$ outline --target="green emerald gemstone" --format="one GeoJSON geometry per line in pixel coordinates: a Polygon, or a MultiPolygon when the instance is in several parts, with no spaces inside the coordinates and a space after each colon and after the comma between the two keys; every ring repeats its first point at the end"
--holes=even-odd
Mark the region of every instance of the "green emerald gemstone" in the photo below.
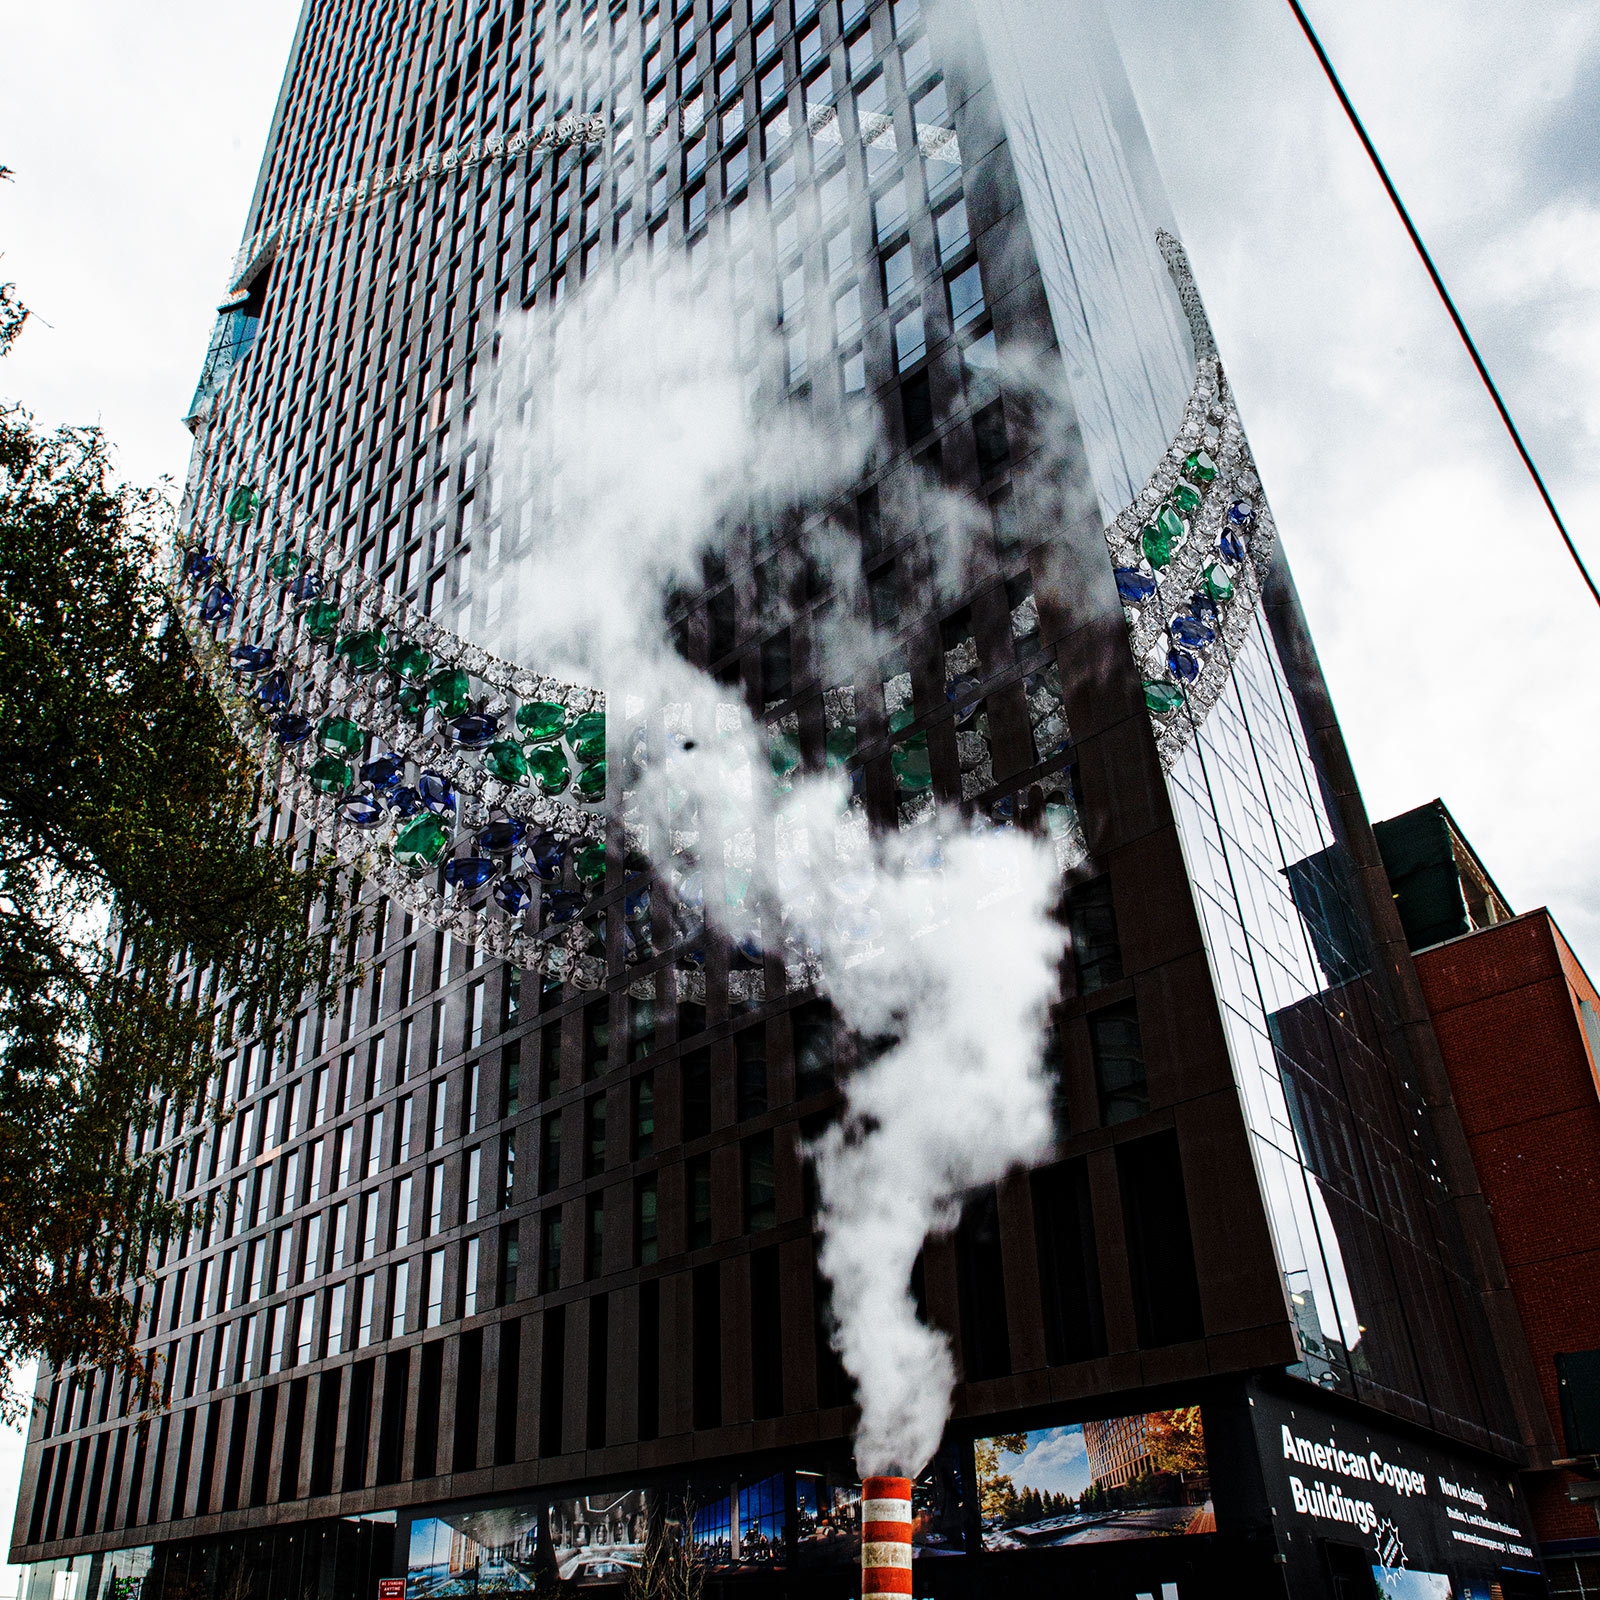
{"type": "Polygon", "coordinates": [[[580,772],[573,790],[581,801],[594,802],[603,800],[606,790],[606,761],[600,760],[586,767],[580,772]]]}
{"type": "Polygon", "coordinates": [[[557,795],[566,787],[570,777],[570,768],[565,755],[560,748],[546,745],[535,748],[528,756],[528,769],[537,786],[547,795],[557,795]]]}
{"type": "Polygon", "coordinates": [[[1172,506],[1163,506],[1156,516],[1156,526],[1173,545],[1180,543],[1185,535],[1185,526],[1182,518],[1172,506]]]}
{"type": "Polygon", "coordinates": [[[1148,711],[1162,715],[1169,714],[1180,708],[1183,703],[1183,694],[1177,686],[1157,681],[1143,683],[1145,701],[1148,711]]]}
{"type": "Polygon", "coordinates": [[[242,524],[249,521],[261,504],[260,496],[254,484],[245,483],[236,487],[228,504],[226,513],[229,521],[235,524],[242,524]]]}
{"type": "Polygon", "coordinates": [[[598,842],[587,847],[577,855],[574,866],[577,877],[582,881],[588,883],[597,883],[603,880],[605,873],[605,846],[603,842],[598,842]]]}
{"type": "Polygon", "coordinates": [[[412,717],[419,717],[427,708],[428,700],[426,687],[418,684],[407,684],[402,686],[397,696],[397,703],[402,714],[412,717]]]}
{"type": "Polygon", "coordinates": [[[419,683],[426,678],[432,667],[431,657],[420,645],[409,644],[396,651],[391,659],[391,664],[402,679],[409,683],[419,683]]]}
{"type": "Polygon", "coordinates": [[[267,573],[275,579],[285,580],[295,575],[300,569],[302,558],[298,552],[286,551],[276,557],[268,564],[267,573]]]}
{"type": "Polygon", "coordinates": [[[1222,566],[1214,564],[1207,568],[1202,576],[1202,586],[1209,597],[1220,602],[1231,598],[1234,588],[1233,580],[1222,566]]]}
{"type": "Polygon", "coordinates": [[[516,714],[517,728],[525,740],[534,743],[542,743],[561,737],[566,725],[566,712],[564,707],[553,702],[535,701],[521,705],[516,714]]]}
{"type": "Polygon", "coordinates": [[[769,757],[774,775],[781,780],[789,776],[800,766],[801,756],[797,743],[790,735],[779,732],[771,735],[769,742],[769,757]]]}
{"type": "Polygon", "coordinates": [[[449,841],[449,830],[439,817],[429,814],[416,818],[403,829],[395,841],[392,851],[396,862],[403,867],[418,868],[432,866],[439,860],[449,841]]]}
{"type": "Polygon", "coordinates": [[[388,648],[387,636],[378,630],[364,630],[347,634],[339,642],[335,653],[353,673],[364,675],[373,672],[381,665],[388,648]]]}
{"type": "Polygon", "coordinates": [[[845,765],[856,753],[858,741],[855,729],[850,726],[840,726],[829,731],[825,739],[825,750],[829,765],[837,767],[845,765]]]}
{"type": "Polygon", "coordinates": [[[469,678],[464,669],[444,669],[434,674],[428,681],[428,694],[429,704],[439,709],[447,716],[455,717],[466,714],[469,708],[469,678]]]}
{"type": "Polygon", "coordinates": [[[305,613],[307,631],[310,637],[317,639],[332,637],[337,628],[340,614],[338,604],[330,600],[321,600],[312,604],[305,613]]]}
{"type": "Polygon", "coordinates": [[[1202,500],[1201,491],[1192,484],[1180,480],[1174,487],[1171,497],[1173,503],[1180,513],[1191,514],[1200,507],[1202,500]]]}
{"type": "Polygon", "coordinates": [[[1159,569],[1169,564],[1173,555],[1172,543],[1156,523],[1145,525],[1141,533],[1141,550],[1152,567],[1159,569]]]}
{"type": "Polygon", "coordinates": [[[568,730],[568,740],[580,763],[587,765],[605,757],[605,720],[603,712],[590,712],[575,718],[568,730]]]}
{"type": "Polygon", "coordinates": [[[1188,456],[1183,463],[1182,471],[1185,476],[1203,483],[1209,483],[1216,477],[1217,467],[1206,450],[1200,449],[1188,456]]]}
{"type": "Polygon", "coordinates": [[[889,731],[894,732],[899,732],[915,721],[915,712],[912,707],[906,706],[892,714],[889,719],[889,731]]]}
{"type": "Polygon", "coordinates": [[[927,734],[916,735],[896,747],[891,754],[890,763],[897,789],[903,793],[917,793],[929,789],[932,783],[931,760],[928,747],[927,734]]]}
{"type": "Polygon", "coordinates": [[[323,750],[349,756],[355,756],[361,752],[366,742],[366,734],[355,722],[347,718],[330,716],[323,719],[318,730],[318,742],[323,750]]]}
{"type": "Polygon", "coordinates": [[[329,753],[320,757],[309,769],[308,777],[312,788],[323,795],[340,795],[348,790],[352,782],[351,768],[336,754],[329,753]]]}
{"type": "Polygon", "coordinates": [[[528,763],[520,746],[514,740],[500,740],[490,745],[484,754],[484,767],[493,777],[507,784],[516,785],[526,781],[528,774],[528,763]]]}

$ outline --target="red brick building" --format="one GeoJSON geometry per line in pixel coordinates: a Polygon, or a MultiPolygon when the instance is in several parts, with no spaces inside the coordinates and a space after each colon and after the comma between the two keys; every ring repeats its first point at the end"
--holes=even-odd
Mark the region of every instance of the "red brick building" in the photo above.
{"type": "Polygon", "coordinates": [[[1557,1440],[1567,1452],[1527,1473],[1526,1485],[1555,1595],[1600,1595],[1600,1528],[1595,1517],[1600,1476],[1600,995],[1546,909],[1513,916],[1440,802],[1376,826],[1425,995],[1557,1440]]]}

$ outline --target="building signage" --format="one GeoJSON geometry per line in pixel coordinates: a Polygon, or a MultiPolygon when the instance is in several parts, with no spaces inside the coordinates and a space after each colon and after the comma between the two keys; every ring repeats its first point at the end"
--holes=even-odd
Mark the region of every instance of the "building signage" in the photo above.
{"type": "Polygon", "coordinates": [[[1366,1548],[1376,1573],[1393,1575],[1385,1590],[1396,1595],[1429,1592],[1416,1581],[1436,1574],[1439,1594],[1469,1593],[1472,1580],[1505,1568],[1528,1570],[1534,1566],[1531,1534],[1509,1468],[1484,1467],[1327,1410],[1310,1397],[1303,1401],[1255,1390],[1251,1410],[1274,1521],[1290,1536],[1285,1548],[1310,1554],[1318,1540],[1366,1548]]]}
{"type": "Polygon", "coordinates": [[[405,1600],[406,1579],[400,1578],[386,1578],[378,1580],[378,1600],[405,1600]]]}

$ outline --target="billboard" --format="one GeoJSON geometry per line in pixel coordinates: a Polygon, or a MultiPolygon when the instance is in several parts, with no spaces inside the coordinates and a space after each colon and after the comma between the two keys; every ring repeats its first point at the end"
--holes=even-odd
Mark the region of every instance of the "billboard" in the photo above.
{"type": "Polygon", "coordinates": [[[1200,1407],[1189,1407],[980,1438],[973,1448],[983,1550],[993,1552],[1090,1544],[1215,1531],[1209,1472],[1200,1407]]]}
{"type": "MultiPolygon", "coordinates": [[[[852,1464],[841,1460],[836,1466],[795,1470],[795,1560],[798,1565],[852,1565],[860,1562],[860,1514],[861,1484],[852,1464]]],[[[914,1482],[912,1491],[913,1559],[965,1553],[965,1504],[962,1453],[956,1446],[944,1445],[914,1482]]]]}

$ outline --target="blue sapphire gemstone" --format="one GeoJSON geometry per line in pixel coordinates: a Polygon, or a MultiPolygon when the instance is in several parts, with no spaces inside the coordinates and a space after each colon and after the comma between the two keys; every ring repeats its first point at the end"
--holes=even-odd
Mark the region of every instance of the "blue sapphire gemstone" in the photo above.
{"type": "Polygon", "coordinates": [[[183,571],[183,576],[192,583],[197,584],[210,575],[216,563],[215,555],[196,547],[186,550],[183,571]]]}
{"type": "Polygon", "coordinates": [[[698,942],[692,944],[680,953],[679,960],[684,964],[694,968],[703,968],[705,957],[705,949],[703,941],[703,927],[697,927],[693,931],[693,936],[698,942]]]}
{"type": "Polygon", "coordinates": [[[447,883],[469,890],[479,890],[493,877],[496,869],[493,861],[485,857],[455,858],[445,863],[444,874],[447,883]]]}
{"type": "Polygon", "coordinates": [[[1204,591],[1200,590],[1195,592],[1191,598],[1190,611],[1196,618],[1214,623],[1221,615],[1216,600],[1204,591]]]}
{"type": "Polygon", "coordinates": [[[235,595],[222,584],[215,584],[208,590],[201,607],[201,616],[203,621],[210,623],[225,619],[231,615],[235,602],[235,595]]]}
{"type": "Polygon", "coordinates": [[[583,894],[574,891],[562,890],[548,893],[541,897],[545,923],[553,925],[559,925],[570,921],[582,911],[584,904],[583,894]]]}
{"type": "Polygon", "coordinates": [[[1232,531],[1224,531],[1218,541],[1219,552],[1226,561],[1236,564],[1244,560],[1246,551],[1243,540],[1232,531]]]}
{"type": "Polygon", "coordinates": [[[995,802],[991,809],[991,815],[998,819],[1010,821],[1015,818],[1016,810],[1016,795],[1008,795],[995,802]]]}
{"type": "Polygon", "coordinates": [[[456,807],[456,798],[448,779],[434,772],[423,772],[417,783],[417,793],[423,805],[430,811],[440,814],[454,811],[456,807]]]}
{"type": "Polygon", "coordinates": [[[747,934],[735,943],[735,953],[740,960],[752,967],[761,967],[764,963],[765,955],[764,948],[759,938],[753,934],[747,934]]]}
{"type": "Polygon", "coordinates": [[[291,696],[290,686],[287,674],[280,669],[273,671],[262,681],[257,690],[257,699],[270,711],[281,711],[287,707],[291,696]]]}
{"type": "Polygon", "coordinates": [[[1155,577],[1136,568],[1117,568],[1115,574],[1119,595],[1124,604],[1135,605],[1142,604],[1152,596],[1156,589],[1155,577]]]}
{"type": "Polygon", "coordinates": [[[307,602],[317,599],[322,593],[323,585],[320,576],[314,571],[308,571],[301,574],[289,588],[290,597],[297,602],[307,602]]]}
{"type": "Polygon", "coordinates": [[[1172,619],[1169,629],[1172,640],[1190,650],[1198,650],[1212,643],[1215,638],[1214,630],[1195,617],[1180,614],[1172,619]]]}
{"type": "Polygon", "coordinates": [[[1198,677],[1201,661],[1187,650],[1175,646],[1169,650],[1167,661],[1168,668],[1180,681],[1191,682],[1198,677]]]}
{"type": "Polygon", "coordinates": [[[493,820],[477,833],[477,843],[479,850],[489,855],[503,855],[515,850],[520,843],[525,831],[524,824],[514,819],[506,818],[493,820]]]}
{"type": "Polygon", "coordinates": [[[514,877],[505,877],[496,883],[492,892],[495,902],[509,915],[514,916],[520,913],[530,896],[530,888],[524,879],[514,877]]]}
{"type": "Polygon", "coordinates": [[[1242,500],[1232,503],[1227,514],[1231,526],[1242,529],[1248,529],[1253,525],[1256,513],[1254,507],[1247,501],[1242,500]]]}
{"type": "Polygon", "coordinates": [[[651,907],[651,892],[647,886],[626,895],[624,899],[624,917],[631,921],[639,920],[649,915],[651,907]]]}
{"type": "Polygon", "coordinates": [[[563,843],[552,831],[544,830],[535,836],[524,852],[528,868],[534,876],[545,882],[553,882],[561,876],[563,857],[563,843]]]}
{"type": "Polygon", "coordinates": [[[252,675],[265,671],[271,667],[275,660],[275,651],[269,646],[242,644],[234,647],[230,654],[231,663],[236,671],[252,675]]]}
{"type": "Polygon", "coordinates": [[[379,825],[386,819],[387,813],[384,807],[375,797],[357,796],[345,803],[340,810],[340,820],[348,825],[360,828],[369,828],[379,825]]]}
{"type": "Polygon", "coordinates": [[[385,753],[365,762],[360,769],[360,778],[362,782],[381,792],[387,793],[398,788],[404,775],[404,762],[396,753],[385,753]]]}
{"type": "Polygon", "coordinates": [[[309,718],[301,714],[284,714],[275,719],[271,725],[281,745],[291,747],[303,744],[312,734],[312,724],[309,718]]]}
{"type": "Polygon", "coordinates": [[[390,803],[397,817],[403,820],[408,820],[420,814],[424,807],[423,802],[415,788],[409,787],[400,787],[390,797],[390,803]]]}
{"type": "Polygon", "coordinates": [[[480,714],[468,714],[451,719],[447,725],[448,736],[452,744],[472,750],[484,748],[498,738],[500,730],[500,718],[480,714]]]}

